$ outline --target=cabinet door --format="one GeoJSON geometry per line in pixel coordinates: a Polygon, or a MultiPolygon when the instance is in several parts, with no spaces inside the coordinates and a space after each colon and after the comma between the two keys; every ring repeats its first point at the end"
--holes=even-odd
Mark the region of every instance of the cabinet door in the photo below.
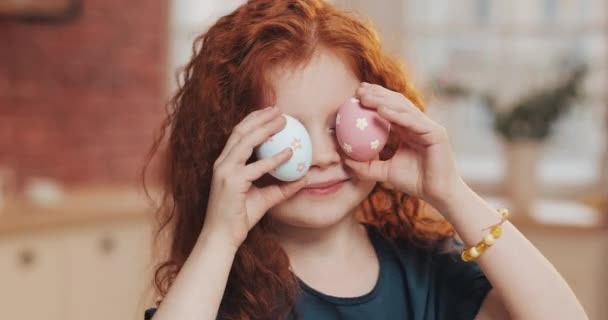
{"type": "Polygon", "coordinates": [[[69,273],[68,280],[69,294],[67,319],[72,320],[143,319],[144,304],[142,297],[150,276],[149,266],[151,245],[151,227],[147,222],[142,221],[92,226],[75,230],[69,235],[67,240],[69,253],[68,266],[69,273]]]}
{"type": "Polygon", "coordinates": [[[42,319],[49,320],[56,320],[65,319],[66,309],[65,301],[66,295],[66,278],[65,249],[63,245],[63,237],[54,231],[32,234],[24,234],[16,236],[0,237],[0,310],[3,319],[36,320],[42,319]]]}

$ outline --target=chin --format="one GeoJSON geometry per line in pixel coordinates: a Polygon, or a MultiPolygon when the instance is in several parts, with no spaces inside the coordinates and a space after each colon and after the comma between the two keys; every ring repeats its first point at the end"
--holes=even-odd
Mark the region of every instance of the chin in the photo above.
{"type": "Polygon", "coordinates": [[[272,219],[281,224],[285,224],[293,227],[308,228],[325,228],[336,224],[349,217],[363,200],[369,195],[376,182],[366,182],[351,179],[345,182],[343,186],[334,193],[321,195],[308,193],[306,190],[302,190],[289,199],[273,207],[268,213],[272,219]]]}

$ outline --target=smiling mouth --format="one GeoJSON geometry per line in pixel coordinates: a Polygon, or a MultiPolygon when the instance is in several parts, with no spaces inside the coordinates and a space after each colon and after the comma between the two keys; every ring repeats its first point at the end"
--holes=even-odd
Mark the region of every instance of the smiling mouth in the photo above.
{"type": "Polygon", "coordinates": [[[344,179],[340,180],[330,181],[326,182],[317,184],[312,184],[302,189],[305,193],[313,195],[325,195],[332,194],[340,190],[345,183],[351,179],[344,179]]]}

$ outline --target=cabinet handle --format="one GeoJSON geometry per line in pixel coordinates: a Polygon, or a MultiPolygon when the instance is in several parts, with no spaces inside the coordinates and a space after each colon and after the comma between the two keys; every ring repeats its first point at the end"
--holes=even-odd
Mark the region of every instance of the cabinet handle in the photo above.
{"type": "Polygon", "coordinates": [[[36,260],[36,256],[34,250],[30,248],[26,248],[22,250],[21,250],[18,255],[19,265],[21,268],[30,268],[34,265],[36,260]]]}
{"type": "Polygon", "coordinates": [[[106,235],[101,238],[99,246],[100,250],[103,254],[108,255],[112,253],[116,247],[116,242],[112,236],[108,235],[106,235]]]}

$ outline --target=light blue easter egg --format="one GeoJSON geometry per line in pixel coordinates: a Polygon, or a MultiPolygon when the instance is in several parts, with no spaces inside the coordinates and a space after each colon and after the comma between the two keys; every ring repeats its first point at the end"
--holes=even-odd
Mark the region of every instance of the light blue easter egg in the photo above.
{"type": "Polygon", "coordinates": [[[283,181],[295,181],[302,177],[308,172],[312,158],[312,145],[310,137],[305,127],[296,119],[288,115],[283,114],[287,121],[285,126],[282,130],[270,137],[267,141],[256,147],[255,152],[258,159],[264,159],[269,158],[288,147],[292,148],[293,154],[291,158],[269,173],[274,177],[283,181]]]}

